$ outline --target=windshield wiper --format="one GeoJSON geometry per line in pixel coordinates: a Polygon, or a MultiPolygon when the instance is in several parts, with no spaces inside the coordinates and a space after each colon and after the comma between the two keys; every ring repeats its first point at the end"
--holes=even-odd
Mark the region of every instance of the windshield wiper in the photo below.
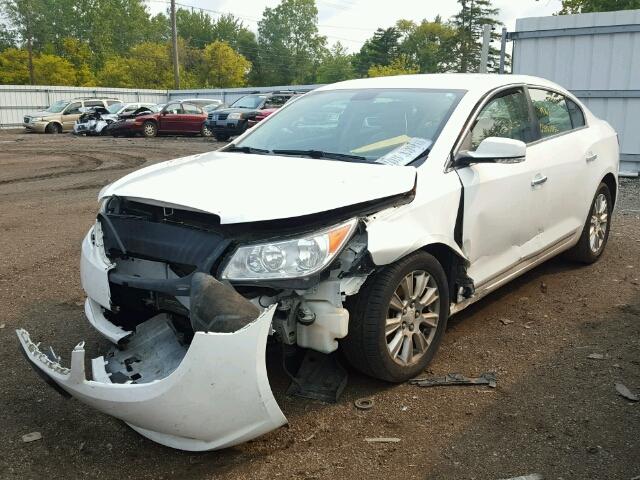
{"type": "Polygon", "coordinates": [[[322,150],[314,150],[276,149],[271,153],[278,155],[285,155],[308,156],[312,158],[319,159],[323,158],[364,163],[370,163],[366,157],[356,155],[339,153],[320,151],[322,150]]]}
{"type": "Polygon", "coordinates": [[[270,150],[256,148],[247,146],[242,146],[230,145],[230,147],[223,151],[228,152],[240,152],[250,154],[271,154],[270,150]]]}

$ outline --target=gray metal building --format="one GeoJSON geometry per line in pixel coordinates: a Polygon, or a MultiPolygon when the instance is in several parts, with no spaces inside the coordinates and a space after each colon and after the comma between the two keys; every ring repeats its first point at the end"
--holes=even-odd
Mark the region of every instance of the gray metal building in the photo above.
{"type": "Polygon", "coordinates": [[[618,131],[621,148],[621,174],[637,176],[640,171],[640,9],[624,11],[527,18],[517,20],[516,31],[508,34],[508,38],[514,41],[512,67],[513,73],[535,75],[553,80],[571,91],[578,97],[598,116],[607,120],[618,131]]]}

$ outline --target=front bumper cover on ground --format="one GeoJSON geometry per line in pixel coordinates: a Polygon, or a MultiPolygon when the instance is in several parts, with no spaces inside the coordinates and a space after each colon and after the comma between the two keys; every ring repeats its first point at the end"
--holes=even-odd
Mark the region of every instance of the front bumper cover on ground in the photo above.
{"type": "MultiPolygon", "coordinates": [[[[34,368],[70,395],[102,412],[123,420],[142,435],[161,444],[174,448],[192,451],[214,450],[231,446],[250,440],[287,423],[271,392],[267,376],[265,360],[266,343],[275,309],[275,305],[262,312],[257,319],[233,333],[196,332],[182,359],[176,359],[177,367],[166,376],[143,383],[112,383],[113,371],[109,372],[110,361],[103,356],[91,360],[93,380],[87,380],[84,365],[84,342],[77,345],[72,353],[70,369],[63,367],[53,352],[45,353],[31,340],[28,331],[21,329],[16,331],[24,352],[34,368]]],[[[154,343],[154,350],[162,349],[164,343],[154,343]]],[[[136,344],[133,337],[127,346],[136,344]]]]}

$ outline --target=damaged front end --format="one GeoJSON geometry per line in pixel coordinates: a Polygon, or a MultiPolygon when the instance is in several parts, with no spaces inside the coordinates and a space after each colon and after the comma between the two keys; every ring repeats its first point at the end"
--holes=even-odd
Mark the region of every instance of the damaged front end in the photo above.
{"type": "MultiPolygon", "coordinates": [[[[41,350],[24,329],[16,332],[30,365],[56,389],[124,422],[149,439],[174,448],[195,451],[217,449],[239,444],[270,431],[287,422],[270,389],[265,359],[268,336],[286,345],[311,349],[326,355],[335,351],[348,330],[348,312],[343,306],[344,298],[357,292],[370,270],[366,248],[366,233],[353,215],[336,229],[317,229],[317,225],[328,223],[325,217],[305,229],[320,237],[328,232],[339,232],[324,245],[335,253],[309,275],[294,279],[273,279],[261,282],[228,279],[224,273],[237,271],[233,259],[248,245],[282,236],[282,225],[221,225],[216,215],[112,196],[102,206],[96,222],[82,242],[81,281],[86,294],[85,313],[90,324],[114,345],[109,352],[91,360],[91,380],[85,375],[83,342],[72,351],[70,368],[65,368],[53,350],[41,350]]],[[[302,231],[293,225],[289,237],[302,231]]]]}
{"type": "Polygon", "coordinates": [[[106,355],[91,359],[92,379],[86,379],[84,342],[79,343],[72,352],[70,368],[63,367],[52,349],[45,353],[31,340],[28,331],[17,329],[17,335],[27,357],[38,373],[54,383],[57,388],[100,411],[120,419],[144,436],[169,447],[192,451],[212,450],[239,444],[268,432],[286,423],[286,419],[277,404],[270,389],[264,359],[267,339],[276,305],[262,311],[228,287],[207,274],[199,273],[192,277],[192,308],[205,316],[211,328],[207,331],[195,331],[188,344],[184,334],[177,329],[170,313],[160,313],[137,325],[134,333],[127,333],[120,347],[114,346],[106,355]]]}

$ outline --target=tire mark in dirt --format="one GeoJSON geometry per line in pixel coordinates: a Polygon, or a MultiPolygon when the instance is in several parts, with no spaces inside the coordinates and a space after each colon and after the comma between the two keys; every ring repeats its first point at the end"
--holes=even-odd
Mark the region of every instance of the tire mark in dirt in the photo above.
{"type": "Polygon", "coordinates": [[[74,159],[78,159],[77,165],[77,169],[72,166],[73,170],[66,169],[62,171],[47,173],[33,175],[4,180],[0,180],[0,185],[14,184],[21,182],[30,182],[63,177],[68,176],[85,173],[124,170],[138,167],[142,165],[146,162],[146,158],[125,153],[119,152],[103,152],[109,155],[118,155],[124,158],[120,159],[116,165],[100,168],[105,162],[104,160],[92,155],[82,154],[70,152],[46,151],[42,150],[32,150],[33,153],[39,152],[57,155],[65,155],[74,159]],[[121,161],[125,159],[133,161],[126,163],[121,161]]]}

